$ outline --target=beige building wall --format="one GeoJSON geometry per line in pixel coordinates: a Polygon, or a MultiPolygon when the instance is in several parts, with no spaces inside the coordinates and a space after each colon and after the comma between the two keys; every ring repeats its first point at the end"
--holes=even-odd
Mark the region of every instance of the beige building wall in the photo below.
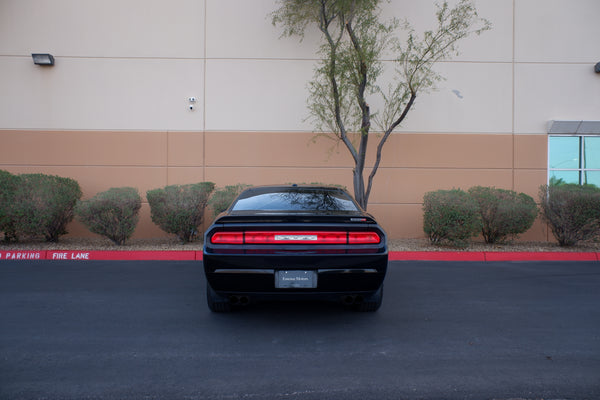
{"type": "MultiPolygon", "coordinates": [[[[279,30],[271,25],[268,15],[275,7],[275,0],[138,0],[93,2],[76,0],[0,0],[0,168],[16,173],[40,172],[72,177],[80,181],[86,198],[114,186],[135,186],[143,195],[147,190],[171,184],[211,180],[219,186],[236,183],[259,184],[299,182],[339,183],[351,189],[353,163],[344,148],[325,138],[315,138],[306,110],[306,82],[312,77],[318,35],[309,33],[302,43],[290,38],[279,39],[279,30]],[[57,59],[54,67],[38,67],[31,60],[32,52],[49,52],[57,59]],[[194,110],[189,111],[189,97],[195,97],[194,110]]],[[[379,218],[392,237],[422,237],[421,201],[425,191],[486,185],[522,191],[534,196],[547,178],[547,125],[550,120],[600,120],[600,76],[592,68],[600,59],[598,48],[600,4],[597,0],[477,0],[478,12],[493,23],[493,30],[463,42],[461,55],[436,67],[446,78],[435,91],[420,96],[405,124],[389,139],[368,209],[379,218]]],[[[418,31],[433,27],[433,2],[418,0],[393,0],[383,8],[386,15],[408,18],[418,31]]],[[[155,237],[163,234],[150,220],[148,204],[144,205],[136,237],[155,237]]],[[[524,239],[548,239],[547,228],[538,222],[524,239]]],[[[76,222],[70,229],[75,235],[89,234],[76,222]]]]}

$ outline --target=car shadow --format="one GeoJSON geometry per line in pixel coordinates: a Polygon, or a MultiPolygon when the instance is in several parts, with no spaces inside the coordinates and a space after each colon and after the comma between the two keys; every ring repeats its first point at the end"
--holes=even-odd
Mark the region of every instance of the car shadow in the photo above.
{"type": "Polygon", "coordinates": [[[279,325],[296,326],[303,327],[309,320],[311,324],[323,326],[330,326],[340,324],[355,323],[359,321],[371,321],[377,317],[377,312],[365,313],[361,312],[357,312],[350,308],[341,304],[333,302],[313,301],[265,301],[267,302],[254,303],[247,306],[236,308],[231,312],[222,314],[216,313],[212,313],[212,321],[227,321],[227,323],[235,323],[236,321],[240,323],[250,322],[257,323],[264,322],[267,326],[275,323],[279,325]]]}

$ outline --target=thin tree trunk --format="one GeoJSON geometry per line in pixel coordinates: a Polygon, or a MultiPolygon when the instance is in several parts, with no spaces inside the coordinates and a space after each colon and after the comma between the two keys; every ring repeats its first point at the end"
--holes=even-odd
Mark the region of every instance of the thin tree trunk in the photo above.
{"type": "Polygon", "coordinates": [[[365,205],[365,209],[369,199],[373,183],[374,177],[378,170],[381,161],[382,155],[382,150],[387,140],[395,128],[403,121],[413,105],[416,98],[416,93],[412,93],[410,98],[403,111],[399,118],[395,121],[392,124],[385,133],[378,145],[377,150],[376,156],[376,160],[373,167],[371,172],[368,178],[368,183],[366,191],[364,197],[365,205]]]}
{"type": "Polygon", "coordinates": [[[354,186],[355,198],[361,207],[365,210],[367,209],[368,201],[368,196],[366,196],[365,188],[364,173],[366,157],[366,152],[368,144],[368,134],[361,134],[361,138],[359,148],[359,156],[355,162],[354,177],[354,186]]]}

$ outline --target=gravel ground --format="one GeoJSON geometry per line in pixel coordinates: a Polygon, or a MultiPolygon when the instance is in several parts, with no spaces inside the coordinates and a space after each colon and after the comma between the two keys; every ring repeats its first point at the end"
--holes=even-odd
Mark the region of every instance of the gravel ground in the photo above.
{"type": "MultiPolygon", "coordinates": [[[[17,243],[10,244],[0,243],[0,250],[130,250],[181,250],[202,251],[202,245],[201,241],[181,245],[176,238],[166,237],[147,239],[130,239],[126,245],[120,246],[114,245],[110,240],[100,237],[96,238],[62,237],[58,243],[47,243],[42,240],[27,240],[17,243]]],[[[389,241],[390,251],[454,251],[519,252],[550,252],[554,251],[583,252],[600,252],[600,242],[591,242],[572,247],[561,247],[554,243],[546,242],[517,242],[505,244],[488,245],[482,242],[473,242],[465,250],[446,246],[435,246],[430,244],[426,238],[416,238],[414,239],[394,239],[389,241]]]]}

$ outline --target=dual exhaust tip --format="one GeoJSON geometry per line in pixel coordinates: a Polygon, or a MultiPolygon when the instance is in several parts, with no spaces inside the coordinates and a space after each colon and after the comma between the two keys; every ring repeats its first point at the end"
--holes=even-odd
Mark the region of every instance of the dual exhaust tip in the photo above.
{"type": "Polygon", "coordinates": [[[364,300],[363,296],[361,295],[346,295],[342,297],[342,303],[347,306],[362,304],[364,300]]]}

